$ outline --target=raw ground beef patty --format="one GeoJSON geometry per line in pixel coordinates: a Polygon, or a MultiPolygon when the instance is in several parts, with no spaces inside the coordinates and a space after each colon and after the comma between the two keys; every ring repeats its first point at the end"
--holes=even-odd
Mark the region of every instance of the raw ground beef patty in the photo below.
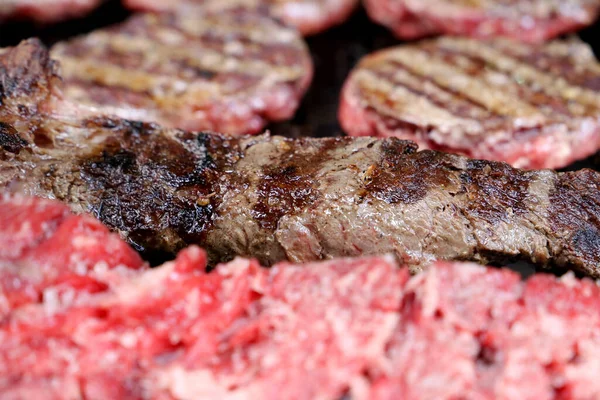
{"type": "Polygon", "coordinates": [[[391,29],[401,39],[412,39],[439,34],[462,35],[483,38],[498,36],[503,36],[527,42],[542,42],[565,33],[571,32],[593,23],[598,15],[600,4],[599,0],[426,0],[365,0],[364,4],[372,19],[391,29]]]}
{"type": "Polygon", "coordinates": [[[551,42],[542,46],[526,45],[502,39],[483,41],[473,39],[445,37],[409,45],[403,45],[375,53],[364,58],[350,75],[343,90],[339,115],[342,126],[351,136],[392,136],[415,141],[422,147],[464,154],[474,158],[504,161],[521,168],[559,168],[595,153],[600,147],[600,66],[588,45],[576,40],[551,42]]]}
{"type": "Polygon", "coordinates": [[[264,9],[287,24],[297,28],[304,36],[318,33],[345,21],[357,6],[359,0],[176,0],[172,1],[150,0],[124,0],[125,5],[135,10],[162,11],[184,10],[191,6],[202,6],[229,7],[239,5],[247,7],[264,9]]]}
{"type": "Polygon", "coordinates": [[[312,78],[312,62],[306,45],[295,31],[255,10],[236,8],[225,12],[196,9],[182,14],[148,14],[136,15],[121,25],[96,31],[90,34],[53,46],[52,56],[58,60],[65,83],[62,94],[79,115],[107,114],[138,121],[157,122],[165,126],[194,130],[214,130],[228,134],[257,133],[270,121],[283,120],[292,117],[312,78]]]}
{"type": "Polygon", "coordinates": [[[513,272],[461,263],[436,263],[427,271],[412,278],[389,257],[346,259],[296,265],[284,263],[265,270],[254,261],[239,258],[206,273],[206,253],[194,246],[183,251],[175,261],[151,270],[141,263],[124,243],[89,218],[70,216],[65,206],[45,200],[3,197],[0,203],[0,300],[0,398],[5,399],[283,399],[515,399],[591,399],[600,397],[599,368],[600,350],[600,288],[590,280],[537,275],[524,282],[513,272]],[[29,290],[37,295],[12,302],[13,294],[29,290]]]}

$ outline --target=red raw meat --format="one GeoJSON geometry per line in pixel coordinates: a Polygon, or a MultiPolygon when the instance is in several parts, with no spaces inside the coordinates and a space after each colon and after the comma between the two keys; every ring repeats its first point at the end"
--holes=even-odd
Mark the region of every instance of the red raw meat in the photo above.
{"type": "Polygon", "coordinates": [[[475,1],[465,0],[461,1],[451,0],[364,0],[365,7],[373,20],[389,28],[401,39],[414,39],[437,34],[460,35],[483,38],[498,36],[508,37],[525,42],[538,43],[592,24],[596,19],[600,10],[600,3],[596,0],[491,0],[475,1]]]}
{"type": "Polygon", "coordinates": [[[145,265],[138,254],[116,235],[112,233],[98,221],[90,217],[72,215],[68,207],[61,203],[47,200],[0,196],[0,318],[16,307],[29,303],[36,303],[49,296],[55,296],[70,290],[74,293],[103,291],[108,285],[102,277],[104,271],[116,268],[144,269],[145,265]]]}
{"type": "MultiPolygon", "coordinates": [[[[407,269],[400,269],[391,257],[344,259],[300,265],[283,263],[266,270],[252,260],[238,259],[206,273],[206,253],[192,246],[163,267],[104,271],[109,288],[57,304],[55,299],[45,298],[40,304],[15,305],[0,323],[0,398],[5,399],[287,399],[463,399],[592,399],[600,397],[600,382],[595,378],[600,370],[600,288],[591,280],[578,280],[570,275],[560,279],[540,274],[524,282],[512,271],[486,268],[472,264],[439,262],[411,279],[407,269]]],[[[16,202],[11,200],[0,225],[3,238],[23,230],[10,216],[21,220],[27,209],[32,209],[32,231],[39,239],[66,214],[62,208],[43,201],[16,202]],[[46,209],[49,229],[38,221],[46,209]]],[[[32,247],[31,234],[12,242],[21,251],[32,247]]],[[[27,265],[35,267],[40,260],[29,259],[27,265]]],[[[98,271],[89,269],[84,275],[94,277],[98,271]]],[[[52,251],[62,253],[64,248],[57,244],[52,251]]]]}

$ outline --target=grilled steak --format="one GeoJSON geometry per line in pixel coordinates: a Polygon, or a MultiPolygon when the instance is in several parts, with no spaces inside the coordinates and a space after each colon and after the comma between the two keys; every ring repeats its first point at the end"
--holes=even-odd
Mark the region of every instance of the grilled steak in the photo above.
{"type": "Polygon", "coordinates": [[[391,29],[397,37],[404,39],[413,39],[438,34],[460,35],[483,38],[498,36],[503,36],[526,42],[541,42],[592,24],[596,19],[600,10],[600,2],[596,0],[427,0],[365,0],[364,5],[372,19],[391,29]]]}
{"type": "Polygon", "coordinates": [[[600,147],[600,66],[588,45],[577,40],[552,42],[542,46],[525,45],[504,40],[484,41],[447,37],[411,45],[405,45],[378,52],[363,59],[348,79],[343,91],[339,116],[344,129],[352,136],[370,135],[415,140],[421,147],[464,154],[474,158],[504,161],[521,168],[559,168],[595,153],[600,147]]]}
{"type": "MultiPolygon", "coordinates": [[[[295,31],[254,10],[235,8],[225,12],[198,10],[179,14],[137,15],[120,25],[100,30],[55,46],[51,54],[60,61],[64,85],[62,95],[72,103],[71,111],[77,115],[109,114],[130,119],[158,122],[164,125],[194,130],[217,130],[230,134],[255,133],[261,130],[267,122],[287,119],[293,115],[312,78],[312,62],[305,44],[295,31]]],[[[70,107],[61,107],[63,112],[70,107]]]]}
{"type": "Polygon", "coordinates": [[[65,19],[83,16],[97,7],[103,0],[0,0],[0,22],[6,19],[28,19],[40,22],[47,23],[57,22],[65,19]]]}
{"type": "Polygon", "coordinates": [[[150,0],[122,0],[126,6],[135,10],[158,11],[180,11],[187,12],[188,8],[198,6],[216,8],[223,8],[239,6],[262,9],[291,26],[295,27],[304,35],[310,35],[318,33],[345,21],[357,6],[359,0],[176,0],[172,1],[150,0]]]}
{"type": "Polygon", "coordinates": [[[51,116],[57,103],[52,91],[58,79],[47,53],[34,41],[28,41],[0,56],[0,186],[9,191],[59,199],[70,204],[75,211],[91,213],[119,233],[140,250],[160,249],[174,252],[190,243],[206,246],[212,263],[239,255],[256,257],[267,265],[284,259],[300,262],[343,256],[393,253],[416,270],[434,259],[492,261],[519,258],[544,266],[565,267],[600,277],[600,175],[590,170],[562,174],[549,171],[528,172],[515,169],[503,163],[480,161],[433,151],[418,151],[413,143],[396,139],[355,138],[293,139],[265,136],[232,138],[216,134],[196,134],[161,128],[155,125],[103,117],[80,119],[51,116]]]}
{"type": "MultiPolygon", "coordinates": [[[[256,262],[240,259],[205,274],[206,255],[194,246],[181,253],[176,261],[155,269],[108,269],[100,265],[80,271],[78,279],[105,282],[101,289],[92,293],[70,281],[44,291],[38,302],[12,307],[0,322],[0,398],[5,399],[302,399],[506,399],[590,399],[600,397],[599,370],[600,289],[591,281],[538,275],[525,282],[512,272],[464,264],[437,263],[424,274],[412,278],[390,258],[345,259],[302,265],[279,264],[271,269],[261,269],[256,262]]],[[[40,209],[64,209],[44,201],[21,200],[22,204],[1,202],[0,237],[11,237],[13,245],[30,248],[30,236],[22,233],[27,221],[38,227],[40,209]],[[33,216],[22,218],[34,208],[33,216]]],[[[44,259],[22,258],[8,278],[15,282],[31,282],[31,272],[48,271],[44,259]]],[[[68,257],[83,237],[73,231],[75,239],[53,243],[53,256],[68,257]]],[[[84,240],[78,254],[105,252],[101,242],[84,240]]],[[[0,281],[7,280],[6,269],[1,268],[0,281]]],[[[59,275],[62,269],[59,263],[53,267],[59,275]]]]}

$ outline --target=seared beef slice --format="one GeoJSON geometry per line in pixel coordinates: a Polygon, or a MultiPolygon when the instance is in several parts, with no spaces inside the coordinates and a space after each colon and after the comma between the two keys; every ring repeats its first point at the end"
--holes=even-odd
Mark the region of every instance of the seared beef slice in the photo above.
{"type": "Polygon", "coordinates": [[[215,134],[198,134],[161,128],[155,125],[101,117],[82,119],[60,117],[54,92],[59,83],[48,55],[33,40],[3,54],[0,59],[2,150],[0,154],[0,185],[6,190],[62,200],[78,212],[92,213],[140,250],[161,250],[175,252],[188,244],[199,244],[207,248],[211,264],[232,259],[235,255],[255,257],[268,266],[282,260],[302,262],[346,256],[393,254],[417,271],[435,259],[503,262],[513,258],[526,260],[543,267],[569,268],[596,277],[600,276],[600,222],[600,174],[587,170],[564,174],[547,171],[522,171],[498,162],[480,161],[433,151],[418,151],[413,143],[396,139],[355,138],[293,139],[265,136],[230,138],[215,134]]]}

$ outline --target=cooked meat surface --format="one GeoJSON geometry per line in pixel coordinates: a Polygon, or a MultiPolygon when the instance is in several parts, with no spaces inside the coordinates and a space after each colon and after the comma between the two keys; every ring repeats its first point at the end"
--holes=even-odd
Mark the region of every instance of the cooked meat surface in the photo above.
{"type": "Polygon", "coordinates": [[[316,34],[345,21],[357,6],[359,0],[175,0],[171,1],[151,0],[122,0],[126,6],[135,10],[156,11],[160,12],[169,11],[186,12],[190,7],[200,7],[223,8],[241,6],[265,10],[288,25],[296,28],[304,35],[316,34]]]}
{"type": "Polygon", "coordinates": [[[0,22],[7,19],[27,19],[45,23],[49,23],[56,22],[70,18],[81,17],[94,9],[104,0],[0,0],[0,22]]]}
{"type": "MultiPolygon", "coordinates": [[[[94,293],[71,281],[43,291],[39,301],[13,305],[0,320],[0,398],[5,399],[265,399],[458,399],[591,399],[600,396],[598,361],[600,344],[600,290],[593,281],[537,275],[525,282],[513,272],[467,264],[438,262],[420,276],[410,278],[407,270],[398,268],[392,257],[345,259],[300,265],[280,264],[266,270],[253,261],[238,259],[206,274],[206,254],[195,246],[182,251],[177,260],[155,269],[109,268],[98,258],[95,266],[81,270],[77,278],[105,283],[94,293]]],[[[0,202],[0,237],[10,237],[15,248],[32,248],[27,222],[37,228],[42,218],[54,225],[53,217],[46,217],[39,211],[55,209],[69,220],[61,206],[42,200],[12,200],[0,202]]],[[[7,271],[2,254],[0,279],[29,284],[40,271],[53,276],[44,259],[22,258],[7,271]]],[[[80,231],[61,226],[74,232],[71,240],[61,240],[52,246],[53,256],[70,257],[75,246],[85,260],[103,252],[107,263],[111,263],[102,242],[83,240],[87,248],[80,247],[80,231]]],[[[55,275],[62,274],[62,265],[55,264],[55,275]]],[[[47,232],[50,241],[57,233],[47,232]]],[[[0,285],[0,299],[6,290],[0,285]]]]}
{"type": "Polygon", "coordinates": [[[196,10],[178,14],[135,15],[123,24],[99,30],[57,45],[51,50],[53,57],[60,61],[62,76],[65,82],[62,95],[71,102],[71,107],[62,107],[60,111],[69,111],[77,116],[104,114],[192,130],[217,130],[228,134],[257,133],[270,121],[284,120],[293,116],[312,78],[312,62],[306,45],[295,31],[255,10],[240,7],[224,11],[196,10]]]}
{"type": "Polygon", "coordinates": [[[393,253],[417,270],[434,259],[492,261],[518,258],[543,266],[557,266],[600,277],[600,175],[590,170],[567,173],[517,170],[503,163],[476,160],[432,151],[418,151],[413,143],[396,139],[355,138],[297,139],[263,136],[233,138],[211,133],[197,134],[161,128],[156,125],[102,117],[82,119],[56,117],[56,91],[60,91],[55,66],[39,43],[31,40],[0,55],[0,186],[6,190],[62,200],[78,212],[92,213],[140,250],[164,250],[174,252],[191,243],[206,246],[212,264],[239,256],[255,257],[268,266],[280,260],[304,262],[335,257],[393,253]]]}
{"type": "Polygon", "coordinates": [[[373,20],[389,28],[401,39],[413,39],[437,34],[456,35],[484,38],[500,36],[508,37],[525,42],[538,43],[592,24],[598,16],[600,9],[600,2],[596,0],[364,0],[365,7],[373,20]]]}
{"type": "Polygon", "coordinates": [[[444,37],[411,45],[403,45],[375,53],[364,58],[348,78],[343,91],[339,115],[343,128],[352,136],[396,137],[416,141],[421,147],[462,154],[475,158],[504,161],[520,168],[561,168],[595,153],[600,147],[600,66],[588,45],[576,40],[551,42],[544,45],[527,45],[501,39],[485,41],[463,38],[444,37]]]}

